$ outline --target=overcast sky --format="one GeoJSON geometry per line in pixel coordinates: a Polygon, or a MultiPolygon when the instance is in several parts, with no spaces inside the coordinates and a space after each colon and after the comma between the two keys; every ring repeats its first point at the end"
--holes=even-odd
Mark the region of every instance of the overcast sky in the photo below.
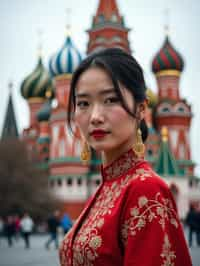
{"type": "MultiPolygon", "coordinates": [[[[29,120],[27,104],[20,94],[20,85],[23,79],[34,69],[37,62],[38,30],[42,30],[44,33],[42,38],[43,46],[43,54],[44,64],[48,67],[48,62],[51,55],[59,49],[63,45],[65,36],[65,27],[67,20],[66,9],[70,7],[71,11],[70,23],[72,28],[72,37],[75,44],[82,54],[85,54],[88,37],[86,30],[91,27],[92,16],[95,14],[98,4],[98,0],[20,0],[0,0],[0,31],[1,35],[0,44],[0,132],[3,124],[8,95],[8,82],[12,79],[14,86],[12,94],[13,94],[18,126],[20,131],[29,125],[29,120]]],[[[188,103],[192,105],[193,117],[190,136],[192,153],[192,158],[199,166],[200,164],[200,124],[200,69],[199,65],[200,61],[200,0],[117,0],[121,14],[125,17],[125,25],[131,29],[129,38],[134,55],[143,67],[147,84],[152,90],[156,92],[157,88],[154,76],[151,71],[151,62],[153,57],[162,45],[165,37],[164,32],[164,24],[168,22],[170,29],[170,39],[175,48],[180,52],[184,59],[185,63],[185,68],[181,76],[180,89],[181,96],[187,99],[188,103]],[[169,9],[169,15],[166,19],[166,9],[169,9]]],[[[200,175],[200,167],[196,167],[196,174],[200,175]]]]}

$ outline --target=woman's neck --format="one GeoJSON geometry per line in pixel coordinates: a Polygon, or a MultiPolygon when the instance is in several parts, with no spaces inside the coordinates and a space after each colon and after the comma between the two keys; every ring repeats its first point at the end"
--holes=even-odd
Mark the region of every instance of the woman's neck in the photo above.
{"type": "Polygon", "coordinates": [[[105,167],[109,165],[114,161],[119,158],[122,154],[126,152],[132,148],[133,142],[129,143],[125,144],[127,145],[124,144],[119,147],[116,148],[109,151],[103,151],[102,153],[102,157],[103,167],[105,167]]]}

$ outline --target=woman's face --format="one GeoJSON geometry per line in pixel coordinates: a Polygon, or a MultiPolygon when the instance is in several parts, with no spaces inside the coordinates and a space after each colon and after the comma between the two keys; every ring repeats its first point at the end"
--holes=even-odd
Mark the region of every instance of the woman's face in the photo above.
{"type": "MultiPolygon", "coordinates": [[[[128,149],[134,144],[136,123],[134,118],[128,114],[122,106],[120,101],[114,89],[112,81],[107,73],[102,69],[95,67],[96,68],[91,68],[82,73],[77,83],[76,90],[75,122],[84,137],[90,146],[94,148],[97,151],[101,151],[105,153],[120,152],[126,151],[128,149]]],[[[130,110],[134,110],[134,102],[131,93],[126,89],[121,89],[122,93],[130,110]]]]}

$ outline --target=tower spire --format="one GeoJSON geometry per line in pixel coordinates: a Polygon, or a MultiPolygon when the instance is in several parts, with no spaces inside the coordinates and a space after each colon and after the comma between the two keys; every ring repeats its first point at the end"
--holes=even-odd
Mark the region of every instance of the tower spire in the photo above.
{"type": "Polygon", "coordinates": [[[38,57],[41,58],[42,58],[42,49],[43,49],[42,45],[43,31],[42,29],[38,29],[37,33],[38,37],[38,57]]]}
{"type": "Polygon", "coordinates": [[[18,133],[17,125],[15,115],[13,103],[12,99],[12,95],[13,83],[10,81],[8,85],[9,91],[9,96],[7,108],[4,122],[3,126],[2,135],[2,140],[9,138],[18,138],[19,134],[18,133]]]}
{"type": "Polygon", "coordinates": [[[129,43],[128,38],[128,34],[129,30],[124,24],[124,18],[120,15],[116,0],[99,0],[98,8],[94,17],[93,18],[92,28],[88,30],[89,35],[89,39],[87,52],[88,54],[101,49],[115,47],[121,48],[129,53],[131,52],[129,43]]]}
{"type": "Polygon", "coordinates": [[[66,8],[66,37],[71,36],[71,9],[70,8],[66,8]]]}
{"type": "Polygon", "coordinates": [[[164,11],[164,31],[166,36],[168,37],[170,32],[170,12],[169,8],[166,8],[164,11]]]}
{"type": "Polygon", "coordinates": [[[117,0],[100,0],[99,3],[96,15],[97,17],[103,15],[104,15],[105,19],[108,20],[110,19],[113,14],[114,14],[118,17],[120,17],[118,7],[116,1],[117,0]]]}

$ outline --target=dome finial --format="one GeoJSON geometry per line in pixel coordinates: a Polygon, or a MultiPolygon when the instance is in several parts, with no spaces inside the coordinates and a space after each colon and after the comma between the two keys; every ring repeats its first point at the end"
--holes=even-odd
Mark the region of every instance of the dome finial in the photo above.
{"type": "Polygon", "coordinates": [[[13,81],[11,79],[8,83],[9,94],[10,93],[12,93],[13,85],[13,81]]]}
{"type": "Polygon", "coordinates": [[[162,140],[163,142],[167,142],[168,140],[168,130],[166,126],[163,126],[161,130],[162,140]]]}
{"type": "Polygon", "coordinates": [[[164,23],[165,27],[165,32],[166,32],[163,45],[159,51],[157,53],[153,59],[152,64],[152,70],[157,76],[160,75],[166,75],[180,76],[180,72],[182,72],[184,67],[184,62],[182,57],[179,53],[173,46],[169,38],[169,9],[165,9],[165,20],[166,22],[164,23]],[[168,72],[168,71],[169,70],[173,70],[173,73],[168,72]],[[163,71],[167,71],[167,72],[163,72],[163,71]]]}
{"type": "Polygon", "coordinates": [[[170,27],[170,12],[169,8],[167,8],[164,10],[164,14],[165,18],[164,21],[165,19],[164,26],[165,35],[168,37],[169,35],[170,29],[169,31],[170,27]]]}
{"type": "Polygon", "coordinates": [[[42,56],[42,44],[43,30],[42,29],[38,29],[37,33],[38,35],[38,44],[39,42],[38,47],[38,57],[41,58],[42,56]]]}
{"type": "Polygon", "coordinates": [[[66,8],[66,37],[71,36],[71,9],[70,8],[66,8]]]}

